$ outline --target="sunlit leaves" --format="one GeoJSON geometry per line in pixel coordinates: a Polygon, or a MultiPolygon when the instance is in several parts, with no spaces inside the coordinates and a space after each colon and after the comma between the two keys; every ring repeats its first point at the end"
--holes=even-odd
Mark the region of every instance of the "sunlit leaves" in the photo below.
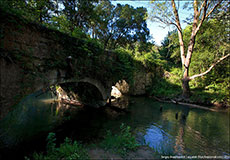
{"type": "Polygon", "coordinates": [[[148,38],[149,34],[149,31],[147,27],[146,21],[146,17],[147,11],[146,9],[142,7],[136,8],[136,9],[131,6],[126,4],[126,5],[117,4],[117,6],[112,5],[110,2],[106,1],[101,1],[97,6],[95,9],[96,13],[98,13],[98,18],[93,29],[94,37],[100,40],[104,44],[104,48],[108,48],[113,49],[119,47],[125,47],[134,43],[137,41],[141,41],[146,42],[148,38]]]}

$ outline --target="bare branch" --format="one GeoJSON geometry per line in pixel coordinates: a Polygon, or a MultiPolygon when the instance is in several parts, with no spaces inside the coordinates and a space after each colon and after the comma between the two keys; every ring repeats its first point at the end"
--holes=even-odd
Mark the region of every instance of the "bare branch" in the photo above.
{"type": "Polygon", "coordinates": [[[230,56],[230,54],[228,54],[226,55],[221,58],[216,62],[212,64],[209,68],[209,69],[204,72],[190,77],[189,80],[192,80],[198,77],[200,77],[206,74],[212,70],[212,68],[223,60],[230,56]]]}
{"type": "Polygon", "coordinates": [[[207,5],[207,9],[211,3],[211,0],[209,0],[208,4],[207,5]]]}
{"type": "Polygon", "coordinates": [[[219,3],[216,4],[209,12],[206,16],[205,18],[207,18],[217,7],[221,4],[223,0],[220,0],[219,3]]]}
{"type": "Polygon", "coordinates": [[[171,0],[173,8],[174,15],[176,19],[176,23],[179,28],[179,31],[182,32],[181,26],[178,13],[174,0],[171,0]]]}
{"type": "Polygon", "coordinates": [[[169,24],[169,21],[167,20],[162,19],[161,17],[156,16],[152,17],[162,23],[167,24],[169,24]]]}
{"type": "Polygon", "coordinates": [[[206,1],[204,1],[201,6],[198,13],[198,17],[201,13],[202,8],[203,9],[205,2],[206,1]]]}
{"type": "Polygon", "coordinates": [[[203,6],[204,10],[203,13],[202,18],[198,26],[195,31],[194,35],[196,35],[204,21],[206,17],[207,5],[207,0],[205,0],[204,3],[204,8],[203,6]]]}
{"type": "Polygon", "coordinates": [[[206,12],[208,7],[209,4],[210,6],[210,0],[208,5],[207,4],[207,0],[205,0],[204,3],[205,3],[203,7],[204,9],[202,18],[197,28],[196,27],[195,35],[196,35],[200,28],[203,23],[203,22],[205,19],[206,18],[220,5],[223,0],[220,0],[218,4],[217,4],[210,10],[208,14],[206,14],[206,12]]]}
{"type": "Polygon", "coordinates": [[[176,26],[179,31],[179,28],[176,23],[170,22],[169,24],[176,26]]]}
{"type": "Polygon", "coordinates": [[[181,26],[178,13],[175,3],[175,1],[173,0],[171,0],[172,5],[174,14],[176,20],[176,24],[178,31],[179,40],[180,44],[180,48],[181,56],[182,66],[184,66],[185,60],[186,58],[185,57],[184,48],[183,35],[181,26]]]}

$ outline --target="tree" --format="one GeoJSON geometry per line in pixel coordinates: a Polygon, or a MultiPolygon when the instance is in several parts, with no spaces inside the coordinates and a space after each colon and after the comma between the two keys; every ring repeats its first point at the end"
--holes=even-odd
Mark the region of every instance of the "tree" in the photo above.
{"type": "Polygon", "coordinates": [[[101,1],[99,5],[95,8],[98,18],[97,23],[94,27],[94,37],[95,37],[101,40],[104,45],[104,48],[108,48],[113,49],[119,46],[124,47],[126,47],[129,43],[129,45],[133,44],[138,41],[146,42],[149,37],[149,31],[147,27],[146,20],[145,18],[147,14],[147,9],[142,7],[136,8],[131,7],[133,6],[127,5],[128,4],[124,5],[119,4],[116,6],[112,5],[110,1],[101,1]]]}
{"type": "Polygon", "coordinates": [[[8,9],[13,10],[11,9],[15,10],[12,12],[20,12],[20,13],[23,17],[28,18],[31,20],[41,23],[49,23],[50,20],[52,16],[51,13],[54,9],[54,4],[52,0],[17,0],[5,1],[1,2],[2,0],[0,2],[1,3],[5,2],[4,3],[3,5],[8,9]]]}
{"type": "Polygon", "coordinates": [[[162,2],[152,1],[154,6],[154,11],[153,11],[151,19],[155,21],[157,21],[167,25],[174,25],[177,29],[179,42],[180,44],[180,52],[181,62],[183,70],[182,86],[183,90],[183,96],[187,98],[191,95],[190,90],[189,84],[190,80],[192,80],[196,78],[204,75],[211,71],[212,68],[223,60],[230,56],[230,54],[225,55],[211,65],[205,72],[191,76],[189,76],[189,70],[191,62],[192,55],[194,50],[194,48],[196,41],[196,37],[204,22],[209,20],[210,15],[212,14],[219,9],[221,10],[224,6],[228,6],[228,2],[221,0],[212,1],[210,0],[202,0],[204,1],[193,0],[192,4],[188,4],[191,2],[187,2],[185,6],[189,7],[192,6],[193,10],[193,18],[192,27],[189,40],[187,43],[187,46],[185,46],[185,42],[183,32],[181,25],[180,16],[178,11],[180,3],[176,4],[175,0],[171,0],[171,3],[166,1],[162,2]],[[187,48],[187,53],[185,53],[185,52],[187,48]]]}
{"type": "Polygon", "coordinates": [[[62,0],[63,2],[64,7],[63,12],[67,19],[72,24],[68,27],[70,27],[70,31],[73,32],[75,28],[80,28],[80,29],[85,31],[86,33],[89,28],[89,27],[91,20],[95,13],[94,12],[94,3],[97,3],[97,0],[62,0]]]}

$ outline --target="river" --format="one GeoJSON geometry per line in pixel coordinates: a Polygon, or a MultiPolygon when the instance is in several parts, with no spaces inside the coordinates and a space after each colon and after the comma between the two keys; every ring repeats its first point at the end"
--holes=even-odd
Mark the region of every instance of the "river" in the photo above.
{"type": "Polygon", "coordinates": [[[111,130],[114,133],[118,132],[121,123],[131,126],[133,133],[140,144],[148,145],[156,150],[159,154],[166,155],[215,156],[230,156],[229,143],[229,113],[213,112],[181,105],[157,102],[153,99],[144,97],[130,97],[129,100],[131,102],[128,107],[128,112],[121,114],[103,107],[99,109],[88,107],[80,107],[72,106],[60,103],[54,102],[55,96],[49,92],[41,95],[37,92],[28,96],[21,101],[9,115],[0,121],[0,159],[5,157],[9,158],[15,156],[21,158],[36,151],[39,152],[45,150],[46,141],[46,137],[49,132],[55,132],[57,136],[57,142],[63,142],[64,138],[68,137],[81,142],[84,144],[96,143],[101,141],[105,135],[107,130],[111,130]]]}

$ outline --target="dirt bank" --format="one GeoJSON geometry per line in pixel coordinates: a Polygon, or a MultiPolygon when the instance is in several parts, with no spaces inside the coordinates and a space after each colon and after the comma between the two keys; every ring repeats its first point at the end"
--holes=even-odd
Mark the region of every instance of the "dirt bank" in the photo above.
{"type": "Polygon", "coordinates": [[[105,151],[104,149],[98,148],[89,149],[88,152],[90,159],[156,159],[156,155],[154,151],[150,147],[146,146],[140,146],[136,149],[138,150],[128,152],[127,155],[123,156],[120,155],[111,151],[105,151]]]}

